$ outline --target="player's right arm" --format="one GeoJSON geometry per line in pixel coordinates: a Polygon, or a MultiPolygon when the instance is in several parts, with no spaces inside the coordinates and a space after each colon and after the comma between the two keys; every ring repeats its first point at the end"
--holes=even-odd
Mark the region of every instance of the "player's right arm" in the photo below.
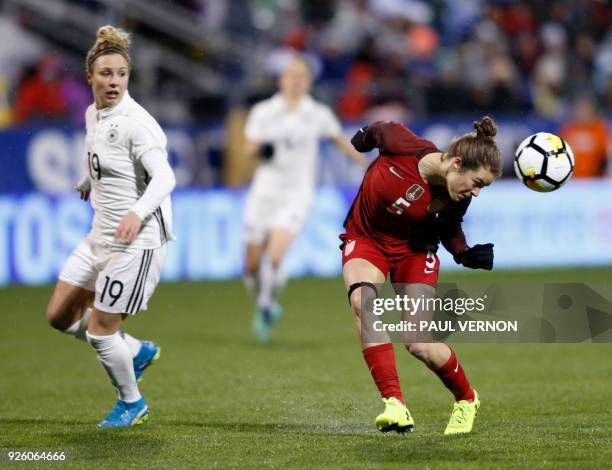
{"type": "Polygon", "coordinates": [[[89,175],[85,174],[75,186],[74,189],[80,193],[80,199],[86,201],[88,200],[90,195],[91,189],[91,180],[89,175]]]}
{"type": "Polygon", "coordinates": [[[348,157],[357,164],[365,166],[369,163],[368,159],[354,148],[345,136],[341,132],[331,138],[332,142],[348,157]]]}
{"type": "Polygon", "coordinates": [[[245,143],[245,153],[248,158],[254,158],[259,157],[265,160],[271,159],[274,155],[274,144],[270,142],[262,142],[254,140],[247,139],[245,143]]]}
{"type": "Polygon", "coordinates": [[[264,102],[256,104],[248,115],[245,127],[245,153],[248,158],[262,157],[265,161],[271,159],[274,155],[274,143],[266,140],[265,129],[266,115],[264,106],[264,102]]]}
{"type": "MultiPolygon", "coordinates": [[[[90,174],[86,171],[85,173],[79,181],[74,187],[75,190],[79,192],[81,200],[88,201],[90,196],[91,190],[91,179],[90,174]]],[[[89,128],[96,119],[95,114],[96,113],[94,104],[90,104],[87,108],[85,112],[85,119],[87,131],[89,131],[89,128]]],[[[87,164],[89,165],[89,161],[87,164]]]]}

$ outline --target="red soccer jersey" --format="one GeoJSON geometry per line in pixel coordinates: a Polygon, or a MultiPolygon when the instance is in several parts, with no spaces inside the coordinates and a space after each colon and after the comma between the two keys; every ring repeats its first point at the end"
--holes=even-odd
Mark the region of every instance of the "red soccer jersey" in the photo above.
{"type": "Polygon", "coordinates": [[[430,185],[423,180],[418,169],[419,160],[426,155],[440,151],[433,143],[416,135],[401,124],[388,121],[374,123],[368,128],[363,137],[364,143],[377,147],[381,154],[372,162],[365,175],[361,187],[345,222],[347,233],[367,238],[389,254],[425,251],[436,246],[439,239],[453,255],[467,248],[461,225],[462,218],[470,202],[470,198],[457,202],[452,201],[445,187],[430,185]]]}

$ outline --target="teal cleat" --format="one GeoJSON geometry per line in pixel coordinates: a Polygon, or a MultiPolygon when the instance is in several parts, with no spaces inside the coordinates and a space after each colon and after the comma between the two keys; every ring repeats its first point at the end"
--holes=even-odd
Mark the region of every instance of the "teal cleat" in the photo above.
{"type": "Polygon", "coordinates": [[[283,311],[281,306],[277,302],[271,306],[273,307],[263,309],[261,308],[257,308],[252,323],[252,331],[258,342],[264,344],[269,343],[271,339],[273,329],[283,316],[283,311]]]}
{"type": "Polygon", "coordinates": [[[269,343],[271,339],[271,329],[269,310],[264,310],[257,308],[254,315],[252,323],[252,332],[256,338],[257,342],[264,344],[269,343]]]}
{"type": "Polygon", "coordinates": [[[143,397],[139,400],[132,403],[127,403],[121,400],[118,400],[115,406],[107,416],[105,419],[98,423],[98,427],[126,427],[141,424],[148,420],[148,407],[143,397]]]}
{"type": "Polygon", "coordinates": [[[161,348],[157,345],[149,341],[141,341],[141,347],[137,355],[133,359],[134,370],[137,382],[139,382],[144,371],[148,367],[158,360],[161,354],[161,348]]]}
{"type": "Polygon", "coordinates": [[[279,303],[274,303],[270,309],[268,315],[269,315],[270,325],[273,327],[275,327],[281,319],[283,315],[283,310],[279,303]]]}

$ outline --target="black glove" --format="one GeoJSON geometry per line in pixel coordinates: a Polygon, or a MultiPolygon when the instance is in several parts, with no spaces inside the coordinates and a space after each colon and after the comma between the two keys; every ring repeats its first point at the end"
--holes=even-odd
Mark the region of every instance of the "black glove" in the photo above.
{"type": "Polygon", "coordinates": [[[363,140],[364,135],[368,128],[368,126],[363,126],[365,127],[360,128],[351,139],[351,143],[355,149],[359,152],[365,153],[369,152],[375,148],[375,145],[371,144],[366,144],[363,140]]]}
{"type": "Polygon", "coordinates": [[[455,262],[471,269],[482,269],[491,270],[493,266],[494,255],[493,250],[494,244],[490,243],[485,244],[478,244],[459,253],[454,256],[455,262]]]}
{"type": "Polygon", "coordinates": [[[275,147],[274,149],[274,144],[267,142],[266,143],[262,143],[259,150],[260,157],[265,160],[271,160],[274,155],[275,147]]]}

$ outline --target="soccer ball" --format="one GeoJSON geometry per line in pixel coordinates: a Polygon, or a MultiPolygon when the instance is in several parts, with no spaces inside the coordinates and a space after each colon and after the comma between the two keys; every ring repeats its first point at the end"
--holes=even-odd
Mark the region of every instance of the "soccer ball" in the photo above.
{"type": "Polygon", "coordinates": [[[517,177],[530,189],[540,192],[550,192],[559,188],[569,180],[573,172],[574,166],[574,156],[572,150],[566,142],[555,134],[543,132],[539,132],[528,137],[520,143],[516,151],[514,159],[514,166],[517,177]]]}

